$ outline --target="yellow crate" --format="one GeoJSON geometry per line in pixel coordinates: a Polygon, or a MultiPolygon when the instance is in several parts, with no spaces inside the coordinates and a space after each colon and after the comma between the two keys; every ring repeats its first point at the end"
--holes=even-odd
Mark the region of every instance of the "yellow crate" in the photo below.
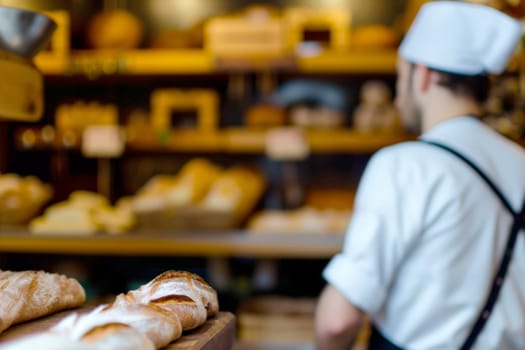
{"type": "Polygon", "coordinates": [[[57,25],[57,27],[50,38],[49,48],[43,50],[35,56],[35,61],[38,66],[42,66],[46,69],[49,65],[50,69],[56,67],[65,68],[67,58],[70,52],[70,16],[68,12],[64,10],[57,10],[55,11],[45,11],[43,13],[52,19],[57,25]]]}
{"type": "Polygon", "coordinates": [[[287,37],[287,43],[290,48],[295,49],[299,44],[303,42],[303,36],[305,31],[310,29],[317,30],[328,30],[330,34],[329,48],[335,50],[344,50],[348,48],[350,28],[351,28],[351,15],[349,11],[344,9],[324,9],[297,7],[289,7],[284,12],[284,19],[286,27],[287,37]]]}
{"type": "Polygon", "coordinates": [[[213,132],[217,130],[218,126],[218,106],[219,100],[216,92],[208,89],[192,89],[188,90],[174,89],[157,89],[151,94],[152,117],[151,123],[154,130],[161,131],[172,130],[172,112],[177,111],[187,111],[194,110],[197,115],[197,120],[196,129],[205,132],[213,132]]]}
{"type": "Polygon", "coordinates": [[[218,17],[208,21],[205,27],[205,39],[204,43],[205,49],[218,56],[224,57],[255,56],[265,57],[272,56],[278,56],[284,54],[286,50],[286,43],[284,37],[284,28],[281,18],[270,18],[264,21],[260,22],[241,17],[218,17]]]}

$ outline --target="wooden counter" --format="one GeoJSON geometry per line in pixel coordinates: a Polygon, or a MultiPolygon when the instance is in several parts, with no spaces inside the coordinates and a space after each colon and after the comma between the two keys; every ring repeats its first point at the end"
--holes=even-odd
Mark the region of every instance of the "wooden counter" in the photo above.
{"type": "Polygon", "coordinates": [[[343,239],[343,235],[317,234],[251,234],[245,231],[217,232],[187,232],[181,233],[136,231],[120,235],[98,234],[86,236],[64,235],[34,235],[24,230],[4,230],[0,231],[0,253],[40,253],[63,254],[159,256],[214,257],[299,258],[330,258],[341,250],[343,239]]]}
{"type": "MultiPolygon", "coordinates": [[[[204,325],[194,330],[184,333],[183,336],[166,347],[162,350],[228,350],[232,348],[235,338],[235,318],[233,314],[228,312],[220,312],[217,316],[208,320],[204,325]]],[[[65,311],[50,316],[23,323],[12,327],[0,335],[0,343],[44,331],[55,324],[64,317],[74,311],[65,311]]]]}

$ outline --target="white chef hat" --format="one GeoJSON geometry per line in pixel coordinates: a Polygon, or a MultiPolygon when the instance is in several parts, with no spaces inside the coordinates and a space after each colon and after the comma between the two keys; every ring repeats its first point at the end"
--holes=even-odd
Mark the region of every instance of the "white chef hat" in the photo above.
{"type": "Polygon", "coordinates": [[[454,1],[435,1],[424,4],[421,8],[408,32],[401,43],[399,50],[400,56],[409,61],[447,72],[465,75],[492,74],[499,74],[504,70],[523,32],[523,26],[520,22],[493,8],[484,5],[454,1]]]}

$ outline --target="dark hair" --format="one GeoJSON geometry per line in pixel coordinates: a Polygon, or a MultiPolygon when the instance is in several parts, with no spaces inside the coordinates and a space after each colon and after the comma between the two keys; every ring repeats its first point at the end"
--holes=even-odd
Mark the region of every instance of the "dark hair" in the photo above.
{"type": "Polygon", "coordinates": [[[447,88],[456,94],[470,97],[480,104],[484,102],[488,97],[490,88],[490,79],[488,75],[477,75],[471,76],[463,75],[432,69],[440,74],[440,78],[437,84],[447,88]]]}

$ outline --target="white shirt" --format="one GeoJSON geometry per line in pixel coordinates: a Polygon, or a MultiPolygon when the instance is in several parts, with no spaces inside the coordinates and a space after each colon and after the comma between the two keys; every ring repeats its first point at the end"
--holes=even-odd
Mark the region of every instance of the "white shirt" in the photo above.
{"type": "MultiPolygon", "coordinates": [[[[466,164],[446,151],[418,142],[407,142],[382,149],[371,158],[361,180],[354,205],[354,213],[347,232],[342,253],[334,256],[323,273],[326,280],[344,294],[348,300],[367,313],[385,336],[399,346],[409,349],[457,349],[466,338],[485,300],[491,285],[492,277],[500,262],[510,229],[512,218],[483,180],[466,164]]],[[[458,117],[442,123],[423,135],[423,139],[441,142],[461,152],[480,167],[502,191],[517,212],[525,200],[525,152],[518,146],[510,142],[473,117],[458,117]]],[[[525,349],[525,239],[522,230],[519,235],[507,276],[492,314],[475,345],[474,349],[525,349]]]]}

